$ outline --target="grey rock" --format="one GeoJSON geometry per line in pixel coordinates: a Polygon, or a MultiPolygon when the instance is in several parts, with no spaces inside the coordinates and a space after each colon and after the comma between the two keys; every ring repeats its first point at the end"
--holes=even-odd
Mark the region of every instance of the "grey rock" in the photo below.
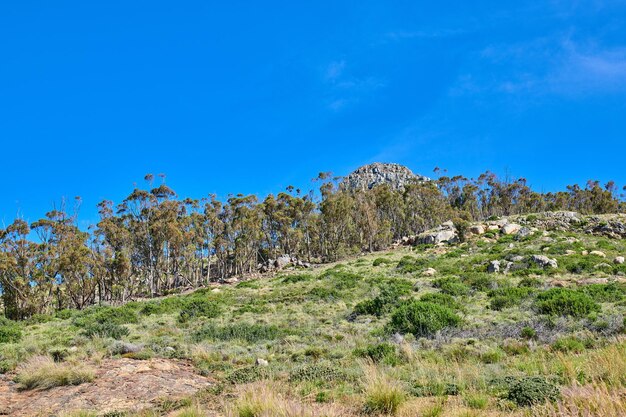
{"type": "Polygon", "coordinates": [[[497,260],[495,260],[490,262],[487,268],[487,271],[490,273],[499,273],[500,271],[501,262],[497,260]]]}
{"type": "Polygon", "coordinates": [[[529,260],[534,263],[538,266],[542,268],[558,268],[558,264],[556,260],[548,257],[544,255],[533,255],[531,256],[530,256],[529,260]]]}
{"type": "Polygon", "coordinates": [[[513,223],[509,223],[502,226],[502,233],[506,235],[510,235],[518,233],[522,227],[518,224],[513,223]]]}
{"type": "Polygon", "coordinates": [[[622,256],[618,256],[614,259],[614,263],[617,264],[624,264],[625,262],[625,258],[622,256]]]}
{"type": "Polygon", "coordinates": [[[430,181],[430,179],[424,176],[415,174],[408,168],[399,164],[387,163],[373,163],[359,168],[344,178],[340,185],[341,189],[350,191],[371,189],[377,185],[386,184],[395,190],[399,190],[404,189],[407,184],[413,181],[430,181]]]}
{"type": "Polygon", "coordinates": [[[266,360],[262,358],[257,358],[255,362],[255,365],[258,366],[265,367],[269,366],[269,362],[266,360]]]}

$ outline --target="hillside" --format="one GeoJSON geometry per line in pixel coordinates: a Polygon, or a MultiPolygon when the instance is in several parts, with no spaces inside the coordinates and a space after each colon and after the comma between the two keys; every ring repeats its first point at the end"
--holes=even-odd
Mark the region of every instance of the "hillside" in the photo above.
{"type": "Polygon", "coordinates": [[[574,213],[550,213],[494,219],[462,225],[446,224],[435,230],[398,241],[394,248],[308,269],[289,266],[273,275],[239,282],[233,285],[214,284],[191,293],[129,303],[118,307],[97,306],[81,310],[61,310],[52,315],[36,315],[23,322],[0,320],[0,415],[141,416],[173,415],[292,416],[337,416],[394,414],[404,416],[613,416],[626,415],[626,320],[626,244],[623,240],[625,217],[620,215],[584,216],[574,213]]]}

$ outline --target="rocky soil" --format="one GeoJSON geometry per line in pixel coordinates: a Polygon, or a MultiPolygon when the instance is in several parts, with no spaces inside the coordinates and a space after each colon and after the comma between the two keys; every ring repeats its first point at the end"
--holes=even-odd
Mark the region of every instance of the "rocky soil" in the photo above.
{"type": "Polygon", "coordinates": [[[137,411],[153,407],[165,400],[172,401],[195,394],[199,390],[211,386],[211,380],[197,374],[191,366],[184,362],[164,359],[152,359],[145,361],[129,359],[113,359],[102,362],[97,369],[95,381],[77,386],[65,386],[44,390],[19,391],[17,383],[12,382],[11,375],[0,375],[0,415],[15,416],[48,416],[75,410],[85,410],[107,413],[126,411],[137,411]]]}

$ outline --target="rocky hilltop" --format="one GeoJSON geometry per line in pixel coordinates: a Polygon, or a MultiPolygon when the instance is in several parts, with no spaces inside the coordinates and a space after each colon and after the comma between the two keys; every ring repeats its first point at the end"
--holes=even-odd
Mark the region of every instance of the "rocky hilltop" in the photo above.
{"type": "Polygon", "coordinates": [[[359,190],[372,189],[375,185],[388,184],[392,189],[396,190],[404,188],[406,184],[413,180],[426,181],[431,180],[424,176],[415,174],[408,168],[402,165],[393,163],[380,163],[376,162],[359,168],[344,178],[340,186],[343,190],[359,190]]]}

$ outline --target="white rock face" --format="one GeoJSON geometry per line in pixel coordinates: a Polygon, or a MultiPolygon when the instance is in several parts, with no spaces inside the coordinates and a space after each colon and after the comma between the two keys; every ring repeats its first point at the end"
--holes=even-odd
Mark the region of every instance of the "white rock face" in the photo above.
{"type": "Polygon", "coordinates": [[[388,163],[373,163],[359,168],[350,174],[341,182],[340,187],[345,190],[362,190],[371,189],[377,185],[386,184],[395,190],[403,189],[409,182],[414,180],[421,181],[431,181],[428,177],[414,174],[409,168],[398,164],[388,163]]]}

